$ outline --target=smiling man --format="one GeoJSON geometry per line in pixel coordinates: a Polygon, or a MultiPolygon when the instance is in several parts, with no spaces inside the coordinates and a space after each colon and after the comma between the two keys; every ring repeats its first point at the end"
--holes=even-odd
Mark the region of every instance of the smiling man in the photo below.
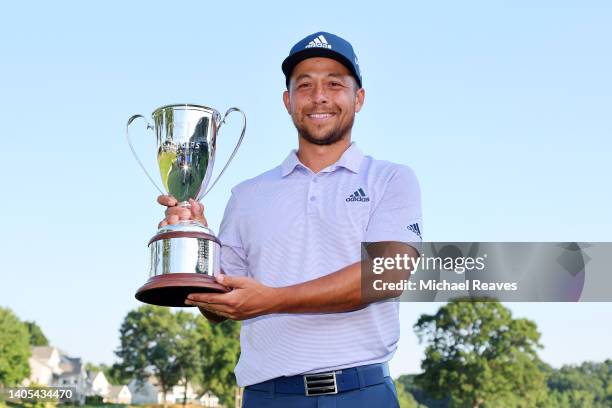
{"type": "MultiPolygon", "coordinates": [[[[421,238],[421,208],[418,182],[410,167],[366,157],[350,139],[356,113],[362,109],[365,97],[358,61],[351,45],[341,37],[325,32],[319,32],[308,36],[294,46],[282,65],[287,87],[283,95],[283,102],[297,130],[299,148],[291,152],[282,164],[233,188],[220,229],[222,274],[216,279],[233,290],[224,294],[191,294],[186,303],[197,306],[210,321],[228,318],[242,321],[240,358],[235,371],[238,384],[245,387],[244,407],[398,407],[398,401],[387,363],[395,352],[399,338],[399,303],[383,301],[397,294],[364,300],[361,289],[361,243],[394,241],[414,244],[397,244],[396,250],[414,257],[421,238]]],[[[175,198],[163,195],[157,200],[168,207],[163,225],[194,218],[206,224],[202,205],[192,201],[191,211],[177,206],[175,198]]]]}

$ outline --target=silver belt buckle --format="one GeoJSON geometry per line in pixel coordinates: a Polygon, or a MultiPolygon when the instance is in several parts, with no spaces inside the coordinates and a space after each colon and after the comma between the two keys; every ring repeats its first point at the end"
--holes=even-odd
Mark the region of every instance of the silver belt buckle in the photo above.
{"type": "Polygon", "coordinates": [[[304,380],[305,394],[307,396],[314,396],[334,394],[338,393],[336,378],[336,371],[321,373],[303,375],[304,380]]]}

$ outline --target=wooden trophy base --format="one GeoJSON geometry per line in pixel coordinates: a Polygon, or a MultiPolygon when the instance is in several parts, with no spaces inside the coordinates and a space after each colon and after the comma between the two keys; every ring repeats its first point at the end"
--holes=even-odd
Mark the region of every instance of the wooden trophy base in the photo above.
{"type": "Polygon", "coordinates": [[[161,306],[182,307],[192,307],[184,303],[188,295],[192,293],[224,293],[229,291],[230,289],[216,282],[213,277],[206,275],[195,273],[170,273],[151,277],[146,284],[139,288],[135,295],[136,299],[144,303],[161,306]]]}

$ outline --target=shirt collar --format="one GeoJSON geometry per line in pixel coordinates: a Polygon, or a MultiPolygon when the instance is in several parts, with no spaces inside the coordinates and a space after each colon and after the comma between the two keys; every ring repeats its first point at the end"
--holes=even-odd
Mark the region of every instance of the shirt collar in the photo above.
{"type": "MultiPolygon", "coordinates": [[[[358,173],[364,156],[361,150],[360,150],[353,141],[340,157],[338,161],[322,170],[320,172],[330,172],[334,171],[339,167],[343,167],[354,173],[358,173]]],[[[282,177],[289,175],[298,166],[306,168],[300,161],[297,155],[297,151],[294,149],[289,154],[285,160],[281,163],[281,173],[282,177]]]]}

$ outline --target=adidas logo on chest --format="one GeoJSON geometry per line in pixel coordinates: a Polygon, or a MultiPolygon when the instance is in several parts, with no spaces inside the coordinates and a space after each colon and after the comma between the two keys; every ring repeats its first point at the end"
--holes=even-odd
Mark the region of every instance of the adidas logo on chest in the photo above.
{"type": "Polygon", "coordinates": [[[345,201],[348,202],[368,202],[371,200],[370,199],[366,194],[362,188],[360,188],[357,190],[352,194],[348,197],[347,197],[345,201]]]}

